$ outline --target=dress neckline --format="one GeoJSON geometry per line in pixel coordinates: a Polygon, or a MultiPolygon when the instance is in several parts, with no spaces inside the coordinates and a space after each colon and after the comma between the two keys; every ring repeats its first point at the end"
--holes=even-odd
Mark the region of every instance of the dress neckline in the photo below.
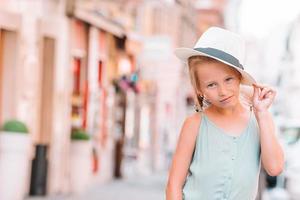
{"type": "Polygon", "coordinates": [[[201,112],[202,115],[206,120],[208,122],[217,129],[218,129],[220,133],[223,133],[221,134],[229,137],[232,138],[236,139],[234,138],[239,138],[243,136],[247,131],[250,125],[252,118],[252,109],[250,109],[250,113],[249,116],[250,114],[248,121],[246,125],[238,135],[237,133],[237,135],[230,132],[226,131],[222,128],[220,127],[214,122],[203,112],[201,112]]]}

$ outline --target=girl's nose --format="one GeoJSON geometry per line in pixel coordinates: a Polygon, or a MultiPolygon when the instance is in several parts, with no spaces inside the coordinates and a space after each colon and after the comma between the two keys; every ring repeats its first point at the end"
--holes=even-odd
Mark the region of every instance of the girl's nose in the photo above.
{"type": "Polygon", "coordinates": [[[226,96],[227,92],[227,90],[225,86],[220,84],[218,88],[218,92],[219,96],[226,96]]]}

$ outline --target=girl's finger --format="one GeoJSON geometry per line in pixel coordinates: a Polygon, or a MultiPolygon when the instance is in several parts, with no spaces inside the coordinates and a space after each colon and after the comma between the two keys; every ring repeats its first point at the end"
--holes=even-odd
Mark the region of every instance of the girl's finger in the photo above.
{"type": "Polygon", "coordinates": [[[270,98],[274,98],[276,95],[276,90],[275,90],[271,88],[270,91],[267,92],[266,96],[270,98]]]}
{"type": "Polygon", "coordinates": [[[261,89],[268,87],[268,86],[263,84],[253,83],[253,87],[254,86],[261,89]]]}
{"type": "Polygon", "coordinates": [[[267,98],[266,94],[271,94],[272,92],[271,88],[263,88],[261,91],[260,95],[260,99],[264,99],[266,96],[267,98]]]}
{"type": "Polygon", "coordinates": [[[274,88],[261,84],[256,84],[258,83],[252,85],[254,86],[254,87],[259,89],[260,93],[259,94],[260,99],[262,99],[267,95],[268,97],[275,96],[276,94],[276,90],[274,88]]]}
{"type": "Polygon", "coordinates": [[[254,100],[259,98],[259,88],[258,88],[254,86],[253,88],[254,90],[253,98],[254,100]]]}

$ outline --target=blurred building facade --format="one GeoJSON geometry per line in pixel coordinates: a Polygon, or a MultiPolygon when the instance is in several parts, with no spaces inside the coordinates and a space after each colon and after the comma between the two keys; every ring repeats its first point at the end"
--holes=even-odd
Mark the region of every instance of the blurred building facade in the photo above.
{"type": "MultiPolygon", "coordinates": [[[[70,1],[47,1],[43,2],[37,1],[1,1],[0,6],[1,52],[1,115],[1,123],[14,118],[25,122],[29,128],[32,141],[32,158],[34,157],[35,145],[40,144],[48,146],[48,169],[47,190],[49,194],[66,193],[71,191],[70,184],[71,169],[70,156],[71,152],[70,147],[72,142],[70,136],[73,128],[81,128],[87,130],[91,136],[95,147],[94,168],[94,179],[107,180],[113,178],[114,158],[113,153],[114,149],[113,130],[114,126],[113,103],[115,91],[111,83],[113,79],[117,79],[122,73],[130,73],[134,71],[134,45],[127,52],[125,45],[125,33],[122,25],[80,6],[80,2],[70,1]],[[123,60],[129,68],[125,72],[121,71],[122,65],[119,60],[123,60]],[[101,162],[101,174],[99,169],[101,162]]],[[[31,180],[28,180],[28,189],[31,180]]],[[[133,37],[132,43],[136,42],[133,37]]]]}
{"type": "MultiPolygon", "coordinates": [[[[62,4],[54,4],[50,2],[43,4],[39,2],[35,2],[1,1],[1,64],[1,123],[7,120],[14,118],[20,119],[28,125],[33,143],[43,143],[51,146],[49,156],[50,164],[49,177],[51,177],[49,183],[49,191],[53,192],[66,189],[66,182],[64,178],[67,172],[63,166],[67,166],[66,159],[67,153],[65,147],[69,135],[62,133],[69,132],[70,117],[66,115],[69,111],[69,100],[68,87],[70,84],[66,78],[69,70],[68,65],[68,31],[67,27],[68,21],[61,13],[63,9],[62,4]],[[43,77],[47,74],[47,78],[43,77]]],[[[35,150],[32,146],[32,158],[35,150]]]]}

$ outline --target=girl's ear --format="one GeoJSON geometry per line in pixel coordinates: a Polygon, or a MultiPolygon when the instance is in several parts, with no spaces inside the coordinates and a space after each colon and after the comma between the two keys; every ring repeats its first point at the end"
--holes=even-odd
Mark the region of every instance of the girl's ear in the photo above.
{"type": "Polygon", "coordinates": [[[252,104],[252,100],[254,92],[253,87],[244,85],[240,85],[240,99],[243,104],[247,106],[251,106],[252,104]]]}
{"type": "Polygon", "coordinates": [[[203,94],[201,90],[197,88],[196,87],[196,91],[195,91],[197,96],[203,96],[203,94]]]}

